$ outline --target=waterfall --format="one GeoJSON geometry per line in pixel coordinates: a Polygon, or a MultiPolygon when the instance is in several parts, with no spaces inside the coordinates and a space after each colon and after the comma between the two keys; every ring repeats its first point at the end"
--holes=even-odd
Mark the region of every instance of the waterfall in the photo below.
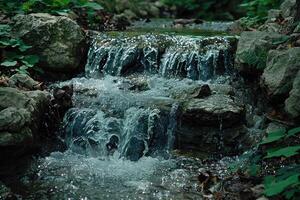
{"type": "MultiPolygon", "coordinates": [[[[145,34],[136,36],[112,35],[103,33],[94,38],[89,51],[86,69],[86,78],[72,79],[75,94],[73,98],[75,106],[66,113],[64,120],[64,127],[68,148],[77,153],[104,158],[117,152],[120,157],[135,161],[145,156],[168,158],[173,147],[176,132],[180,116],[181,104],[169,97],[179,95],[177,90],[179,86],[176,82],[167,80],[174,78],[208,81],[230,73],[232,66],[231,43],[226,37],[191,37],[185,36],[145,34]],[[144,83],[145,91],[134,92],[131,88],[140,88],[137,86],[131,87],[132,80],[125,77],[139,73],[134,80],[144,81],[143,76],[154,77],[162,77],[162,79],[151,79],[144,83]]],[[[187,85],[182,87],[183,91],[191,87],[187,85]]]]}
{"type": "Polygon", "coordinates": [[[194,37],[180,36],[158,35],[150,35],[128,36],[124,35],[118,36],[110,36],[107,34],[99,34],[94,40],[89,51],[88,61],[86,67],[86,73],[91,77],[99,76],[101,74],[108,75],[120,76],[138,72],[145,72],[153,74],[159,74],[164,77],[174,77],[189,78],[195,80],[207,80],[215,78],[219,75],[222,75],[230,72],[232,68],[232,60],[230,40],[225,37],[194,37]]]}

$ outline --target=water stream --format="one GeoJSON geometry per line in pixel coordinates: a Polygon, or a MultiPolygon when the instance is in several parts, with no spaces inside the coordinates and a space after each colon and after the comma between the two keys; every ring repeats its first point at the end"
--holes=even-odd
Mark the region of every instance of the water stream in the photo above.
{"type": "Polygon", "coordinates": [[[185,36],[158,34],[142,34],[138,35],[118,34],[99,34],[94,40],[90,48],[85,76],[77,78],[52,86],[73,85],[74,93],[73,99],[74,107],[67,112],[64,118],[62,128],[64,135],[63,139],[68,149],[64,152],[53,152],[47,157],[38,159],[20,182],[27,187],[26,199],[175,199],[202,199],[197,179],[197,175],[203,166],[200,159],[174,155],[174,143],[176,139],[176,130],[180,124],[180,114],[186,100],[188,91],[197,84],[226,84],[230,78],[232,66],[232,38],[223,36],[208,37],[200,36],[185,36]]]}

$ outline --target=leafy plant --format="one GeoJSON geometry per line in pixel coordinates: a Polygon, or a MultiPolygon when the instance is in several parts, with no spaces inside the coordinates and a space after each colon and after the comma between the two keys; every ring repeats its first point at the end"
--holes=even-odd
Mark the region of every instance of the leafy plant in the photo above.
{"type": "Polygon", "coordinates": [[[247,16],[252,18],[257,17],[259,21],[260,20],[264,20],[266,17],[268,13],[268,10],[276,8],[278,8],[282,2],[282,0],[244,0],[242,4],[240,4],[240,7],[246,10],[247,14],[247,16]]]}
{"type": "MultiPolygon", "coordinates": [[[[231,168],[235,171],[237,170],[241,170],[245,173],[251,176],[262,176],[263,167],[261,163],[265,163],[265,165],[273,165],[271,163],[279,159],[281,160],[300,156],[300,145],[290,145],[288,141],[294,141],[293,137],[298,138],[300,133],[300,127],[296,127],[287,131],[283,129],[272,132],[268,134],[256,148],[260,150],[247,152],[240,157],[239,162],[234,163],[231,168]]],[[[263,177],[265,190],[264,194],[268,197],[283,197],[286,199],[291,199],[295,200],[299,197],[300,193],[300,164],[297,162],[286,162],[289,163],[282,167],[280,164],[279,169],[274,169],[275,174],[263,177]]]]}
{"type": "Polygon", "coordinates": [[[41,70],[36,67],[36,65],[39,61],[39,60],[38,56],[34,55],[27,54],[27,50],[28,50],[33,47],[27,45],[19,38],[13,38],[10,33],[11,29],[9,25],[4,24],[0,24],[0,48],[2,49],[2,53],[0,65],[3,70],[4,71],[17,72],[24,73],[28,73],[28,70],[31,69],[41,71],[41,70]]]}

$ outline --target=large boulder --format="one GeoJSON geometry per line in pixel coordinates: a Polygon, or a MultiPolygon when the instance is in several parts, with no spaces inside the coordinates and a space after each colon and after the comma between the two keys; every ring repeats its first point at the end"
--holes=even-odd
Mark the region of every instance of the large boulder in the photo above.
{"type": "Polygon", "coordinates": [[[294,81],[292,90],[291,90],[288,98],[285,102],[285,109],[288,114],[293,118],[299,118],[300,116],[300,68],[299,70],[296,77],[294,81]]]}
{"type": "Polygon", "coordinates": [[[271,100],[273,99],[280,102],[287,98],[289,93],[293,86],[293,82],[300,68],[300,47],[292,48],[285,50],[276,50],[270,51],[268,57],[267,66],[261,78],[261,84],[266,90],[271,100]]]}
{"type": "Polygon", "coordinates": [[[41,67],[49,71],[56,72],[73,72],[79,69],[82,64],[82,59],[85,59],[85,35],[83,31],[77,23],[68,17],[60,16],[59,17],[41,13],[35,13],[37,14],[21,15],[17,15],[14,19],[14,26],[13,28],[15,36],[23,39],[27,44],[32,46],[32,53],[37,54],[41,59],[41,67]]]}
{"type": "Polygon", "coordinates": [[[245,115],[244,106],[239,104],[230,96],[222,94],[211,94],[213,95],[200,99],[198,98],[192,99],[187,103],[184,106],[181,117],[181,121],[176,132],[176,141],[175,145],[177,149],[186,150],[195,150],[204,154],[208,153],[210,154],[214,152],[222,152],[223,155],[232,152],[236,152],[240,146],[245,146],[242,140],[246,134],[245,128],[241,125],[244,121],[245,115]]]}
{"type": "Polygon", "coordinates": [[[239,41],[237,50],[236,55],[236,67],[241,73],[246,74],[254,74],[261,73],[264,69],[266,65],[267,56],[269,50],[274,49],[282,42],[287,41],[287,36],[282,35],[277,33],[272,33],[260,31],[256,31],[248,32],[248,31],[242,33],[239,41]]]}
{"type": "Polygon", "coordinates": [[[201,99],[193,99],[187,103],[183,112],[183,121],[192,124],[196,124],[204,126],[212,126],[219,127],[220,125],[224,127],[229,127],[233,125],[238,124],[244,119],[244,107],[235,102],[234,99],[227,95],[221,94],[215,94],[208,97],[201,99]]]}
{"type": "Polygon", "coordinates": [[[40,91],[22,91],[15,88],[5,87],[1,87],[0,90],[0,160],[7,158],[11,158],[20,155],[26,151],[38,146],[38,142],[41,136],[40,129],[44,123],[43,118],[44,120],[45,113],[49,107],[50,100],[48,92],[40,91]]]}

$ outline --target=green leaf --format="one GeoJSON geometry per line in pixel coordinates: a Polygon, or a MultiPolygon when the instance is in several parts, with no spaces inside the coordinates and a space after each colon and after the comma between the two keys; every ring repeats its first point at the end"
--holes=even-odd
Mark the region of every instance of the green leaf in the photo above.
{"type": "Polygon", "coordinates": [[[71,11],[68,9],[63,10],[53,11],[54,14],[62,16],[68,16],[68,13],[71,11]]]}
{"type": "Polygon", "coordinates": [[[7,40],[3,39],[5,40],[0,40],[0,45],[4,46],[5,47],[10,46],[10,44],[9,40],[7,40]]]}
{"type": "Polygon", "coordinates": [[[52,0],[52,6],[55,7],[65,7],[72,1],[70,0],[52,0]]]}
{"type": "Polygon", "coordinates": [[[287,42],[290,38],[289,36],[284,36],[282,37],[281,37],[277,39],[272,41],[272,44],[277,45],[287,42]]]}
{"type": "Polygon", "coordinates": [[[20,68],[16,69],[16,71],[22,74],[28,74],[28,70],[27,72],[28,67],[24,65],[23,64],[20,68]]]}
{"type": "Polygon", "coordinates": [[[276,195],[280,194],[281,193],[287,188],[295,184],[299,184],[299,176],[300,174],[297,174],[293,175],[284,180],[280,181],[275,181],[273,180],[270,184],[269,180],[268,182],[265,182],[265,195],[270,197],[276,195]]]}
{"type": "Polygon", "coordinates": [[[88,2],[86,3],[81,7],[83,7],[90,8],[96,10],[102,10],[103,8],[101,5],[95,2],[88,2]]]}
{"type": "Polygon", "coordinates": [[[0,36],[8,36],[11,30],[11,27],[9,25],[5,24],[0,24],[0,36]]]}
{"type": "Polygon", "coordinates": [[[299,133],[300,133],[300,127],[298,127],[293,129],[292,129],[288,131],[287,136],[288,137],[293,136],[299,133]]]}
{"type": "Polygon", "coordinates": [[[280,130],[273,132],[269,133],[267,137],[259,144],[261,145],[271,143],[279,140],[284,137],[285,137],[285,130],[283,129],[281,130],[280,130]]]}
{"type": "Polygon", "coordinates": [[[268,158],[281,157],[291,157],[300,153],[298,152],[300,149],[300,145],[297,146],[293,146],[282,148],[276,151],[269,152],[264,158],[268,158]]]}
{"type": "Polygon", "coordinates": [[[255,164],[251,164],[253,165],[250,165],[247,171],[248,172],[250,176],[257,176],[257,175],[260,170],[260,166],[255,164]]]}
{"type": "Polygon", "coordinates": [[[294,189],[290,189],[286,191],[284,191],[283,195],[284,195],[286,199],[292,199],[293,197],[297,197],[295,195],[300,192],[299,189],[300,188],[292,188],[294,189]]]}
{"type": "Polygon", "coordinates": [[[18,49],[22,52],[24,52],[29,49],[33,47],[28,45],[27,45],[22,42],[24,41],[19,41],[19,48],[18,49]]]}
{"type": "Polygon", "coordinates": [[[31,64],[24,60],[20,61],[27,67],[30,68],[34,66],[35,65],[31,64]]]}
{"type": "Polygon", "coordinates": [[[7,67],[12,67],[17,65],[17,61],[5,61],[0,64],[1,65],[7,67]]]}
{"type": "Polygon", "coordinates": [[[42,68],[38,67],[31,68],[33,69],[33,70],[41,74],[44,74],[45,72],[42,68]]]}
{"type": "Polygon", "coordinates": [[[38,63],[39,61],[39,57],[35,55],[27,55],[27,57],[26,55],[22,61],[24,63],[25,62],[29,64],[27,65],[34,65],[38,63]]]}

